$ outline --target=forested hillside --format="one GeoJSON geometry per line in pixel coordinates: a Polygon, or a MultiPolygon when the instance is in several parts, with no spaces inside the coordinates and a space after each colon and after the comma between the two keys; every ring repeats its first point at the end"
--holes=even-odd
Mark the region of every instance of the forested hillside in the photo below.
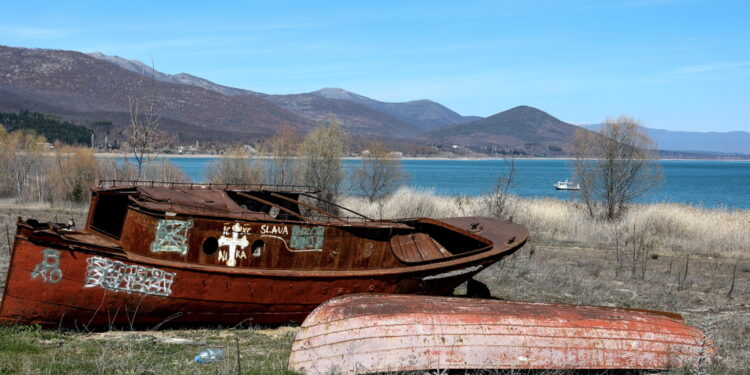
{"type": "Polygon", "coordinates": [[[20,129],[29,130],[33,130],[37,133],[43,136],[50,142],[59,141],[68,144],[86,144],[90,142],[92,131],[84,126],[74,124],[67,121],[63,121],[57,116],[27,111],[21,111],[17,113],[0,113],[0,124],[8,131],[12,131],[20,129]]]}

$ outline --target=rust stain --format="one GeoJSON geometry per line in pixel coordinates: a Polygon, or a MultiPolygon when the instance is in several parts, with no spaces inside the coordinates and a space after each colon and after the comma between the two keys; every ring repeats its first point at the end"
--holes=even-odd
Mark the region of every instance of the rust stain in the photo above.
{"type": "Polygon", "coordinates": [[[306,374],[388,372],[441,369],[664,369],[695,365],[712,360],[716,350],[700,330],[685,324],[679,315],[652,311],[569,305],[521,303],[492,300],[417,296],[369,295],[349,295],[326,302],[308,316],[295,338],[289,362],[289,368],[306,374]]]}

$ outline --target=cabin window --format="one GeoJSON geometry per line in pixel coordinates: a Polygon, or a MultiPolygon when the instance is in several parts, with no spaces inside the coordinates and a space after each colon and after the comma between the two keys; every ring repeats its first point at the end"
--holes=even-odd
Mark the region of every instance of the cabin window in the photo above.
{"type": "Polygon", "coordinates": [[[209,237],[204,240],[202,247],[203,251],[206,255],[210,255],[214,254],[217,250],[219,245],[218,241],[215,237],[209,237]]]}
{"type": "Polygon", "coordinates": [[[261,256],[264,249],[264,241],[262,240],[256,240],[252,245],[252,256],[255,257],[259,257],[261,256]]]}
{"type": "MultiPolygon", "coordinates": [[[[299,206],[294,202],[275,196],[269,192],[257,192],[249,191],[247,192],[228,192],[229,197],[239,204],[242,207],[250,211],[265,213],[278,220],[292,220],[297,221],[301,220],[299,216],[295,215],[300,213],[299,206]],[[259,199],[254,199],[247,196],[255,197],[259,199]],[[296,214],[292,214],[288,211],[290,211],[296,214]]],[[[293,194],[276,193],[291,199],[296,200],[297,196],[293,194]]]]}
{"type": "Polygon", "coordinates": [[[96,198],[96,203],[91,221],[91,227],[98,231],[111,236],[117,239],[121,237],[123,227],[128,206],[128,194],[103,194],[99,193],[96,198]]]}

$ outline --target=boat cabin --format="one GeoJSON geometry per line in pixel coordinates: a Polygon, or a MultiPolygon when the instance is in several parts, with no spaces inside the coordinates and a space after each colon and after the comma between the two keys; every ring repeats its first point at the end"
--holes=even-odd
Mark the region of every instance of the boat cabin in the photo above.
{"type": "Polygon", "coordinates": [[[164,184],[106,182],[93,191],[87,229],[104,237],[118,245],[128,254],[196,264],[259,269],[267,268],[310,269],[375,269],[400,267],[404,265],[436,262],[486,250],[492,247],[492,242],[468,231],[459,231],[443,222],[431,219],[375,220],[336,204],[318,199],[309,187],[293,186],[283,188],[259,185],[164,184]]]}

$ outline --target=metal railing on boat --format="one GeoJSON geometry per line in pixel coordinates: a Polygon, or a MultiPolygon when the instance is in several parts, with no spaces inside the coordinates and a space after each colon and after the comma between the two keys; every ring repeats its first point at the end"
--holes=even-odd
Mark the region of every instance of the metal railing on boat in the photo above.
{"type": "MultiPolygon", "coordinates": [[[[291,201],[305,208],[308,212],[304,214],[291,214],[307,221],[324,222],[343,222],[348,223],[377,221],[360,213],[313,195],[319,192],[314,187],[305,185],[259,184],[202,183],[143,180],[100,180],[97,185],[99,189],[108,189],[142,187],[158,187],[205,190],[210,189],[218,189],[234,192],[245,197],[265,203],[282,210],[287,210],[283,206],[243,193],[247,192],[268,192],[281,199],[291,201]],[[311,204],[305,203],[298,199],[289,198],[274,192],[294,193],[315,201],[323,202],[331,208],[345,212],[355,216],[343,216],[320,209],[311,204]]],[[[183,207],[191,204],[181,203],[183,207]]]]}
{"type": "Polygon", "coordinates": [[[242,184],[220,183],[203,183],[162,181],[148,180],[121,180],[113,179],[111,180],[101,180],[97,183],[97,187],[101,189],[120,187],[163,187],[176,188],[199,189],[210,189],[262,191],[277,191],[303,193],[319,193],[313,186],[305,185],[281,184],[242,184]]]}

